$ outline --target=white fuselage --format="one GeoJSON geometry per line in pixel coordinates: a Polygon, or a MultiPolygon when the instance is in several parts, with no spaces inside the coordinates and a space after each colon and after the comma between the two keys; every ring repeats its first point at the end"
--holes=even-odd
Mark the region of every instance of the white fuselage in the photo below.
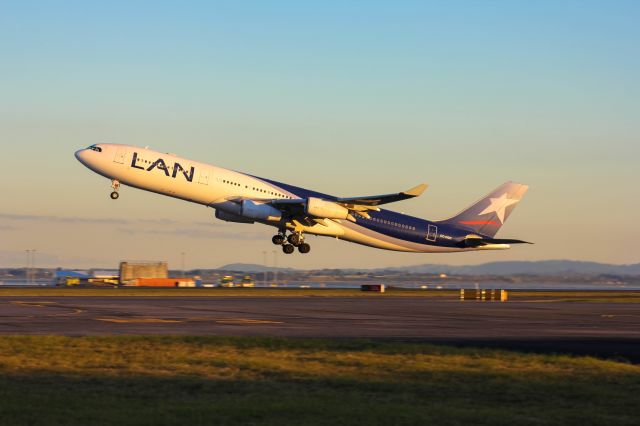
{"type": "MultiPolygon", "coordinates": [[[[133,146],[115,144],[98,144],[76,152],[76,156],[86,167],[107,178],[129,186],[200,204],[233,214],[237,213],[237,199],[250,199],[258,203],[276,199],[299,199],[300,195],[286,189],[273,182],[238,172],[187,159],[171,154],[133,146]]],[[[408,240],[393,232],[388,233],[345,220],[323,219],[312,225],[295,222],[286,222],[286,228],[310,234],[330,236],[361,244],[384,249],[411,252],[456,252],[482,249],[461,248],[423,243],[408,240]]],[[[277,227],[283,226],[279,220],[255,220],[255,221],[277,227]]],[[[399,217],[406,217],[414,221],[419,219],[390,212],[399,217]]],[[[393,226],[409,228],[409,225],[398,223],[393,226]]],[[[423,232],[414,226],[413,232],[423,232]]],[[[490,249],[509,247],[494,247],[490,249]]]]}

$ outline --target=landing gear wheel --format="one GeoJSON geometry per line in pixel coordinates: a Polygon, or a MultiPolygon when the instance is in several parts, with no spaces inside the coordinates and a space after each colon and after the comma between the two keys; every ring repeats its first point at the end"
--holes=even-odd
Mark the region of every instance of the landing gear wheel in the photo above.
{"type": "Polygon", "coordinates": [[[304,254],[309,253],[311,249],[309,244],[305,243],[303,243],[298,246],[298,248],[299,252],[304,254]]]}
{"type": "Polygon", "coordinates": [[[299,233],[293,233],[289,235],[288,240],[289,243],[295,246],[298,246],[303,243],[303,239],[301,234],[299,233]]]}
{"type": "Polygon", "coordinates": [[[111,199],[115,200],[119,198],[118,190],[120,186],[120,182],[118,180],[114,179],[111,182],[111,186],[113,190],[113,191],[110,195],[111,199]]]}
{"type": "Polygon", "coordinates": [[[283,245],[285,242],[285,236],[281,234],[277,234],[272,237],[272,240],[273,244],[278,245],[283,245]]]}
{"type": "Polygon", "coordinates": [[[284,253],[287,254],[291,254],[294,252],[295,248],[293,245],[289,244],[284,244],[282,247],[284,253]]]}

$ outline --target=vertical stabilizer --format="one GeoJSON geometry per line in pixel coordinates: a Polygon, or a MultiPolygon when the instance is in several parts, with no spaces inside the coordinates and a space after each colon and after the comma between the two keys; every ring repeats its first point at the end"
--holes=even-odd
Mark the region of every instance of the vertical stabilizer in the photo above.
{"type": "Polygon", "coordinates": [[[529,186],[513,182],[506,182],[466,209],[451,218],[439,222],[469,229],[473,232],[492,237],[496,234],[527,190],[529,186]]]}

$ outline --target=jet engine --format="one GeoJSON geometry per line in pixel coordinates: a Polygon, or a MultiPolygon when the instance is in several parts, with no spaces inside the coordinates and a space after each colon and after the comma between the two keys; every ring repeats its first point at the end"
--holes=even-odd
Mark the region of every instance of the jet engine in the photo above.
{"type": "Polygon", "coordinates": [[[349,210],[346,208],[340,205],[330,201],[326,201],[315,197],[308,197],[306,204],[306,214],[320,218],[335,219],[346,219],[349,215],[349,210]]]}
{"type": "Polygon", "coordinates": [[[268,204],[258,204],[250,200],[243,200],[241,207],[241,215],[247,218],[259,220],[275,221],[279,221],[282,217],[282,212],[279,210],[268,204]]]}
{"type": "Polygon", "coordinates": [[[253,224],[254,222],[253,220],[231,213],[222,210],[216,209],[215,213],[215,217],[218,219],[229,222],[242,223],[253,224]]]}

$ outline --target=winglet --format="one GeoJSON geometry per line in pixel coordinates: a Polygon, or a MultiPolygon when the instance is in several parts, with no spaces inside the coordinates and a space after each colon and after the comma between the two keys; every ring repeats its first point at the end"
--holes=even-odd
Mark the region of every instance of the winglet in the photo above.
{"type": "Polygon", "coordinates": [[[428,185],[423,183],[410,189],[406,191],[403,191],[402,194],[407,195],[412,197],[416,197],[419,196],[427,189],[428,185]]]}

